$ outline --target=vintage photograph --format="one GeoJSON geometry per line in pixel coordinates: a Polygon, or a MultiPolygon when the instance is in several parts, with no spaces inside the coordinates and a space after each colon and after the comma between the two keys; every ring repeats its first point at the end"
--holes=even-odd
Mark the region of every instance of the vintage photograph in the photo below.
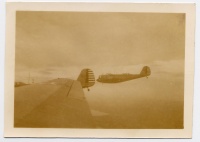
{"type": "Polygon", "coordinates": [[[7,3],[5,71],[5,119],[4,137],[61,137],[84,138],[191,138],[192,134],[193,83],[194,79],[194,35],[195,7],[191,4],[156,4],[112,3],[7,3]]]}
{"type": "Polygon", "coordinates": [[[59,12],[37,11],[16,11],[16,33],[15,56],[15,81],[14,104],[14,128],[89,128],[122,129],[183,129],[184,95],[185,25],[185,13],[147,13],[125,12],[59,12]]]}

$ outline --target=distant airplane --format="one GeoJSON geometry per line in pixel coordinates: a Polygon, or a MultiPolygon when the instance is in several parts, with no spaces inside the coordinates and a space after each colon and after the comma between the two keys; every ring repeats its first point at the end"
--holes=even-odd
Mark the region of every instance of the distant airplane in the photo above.
{"type": "Polygon", "coordinates": [[[148,77],[151,73],[150,68],[148,66],[144,66],[141,72],[139,73],[141,74],[127,74],[129,73],[121,74],[112,74],[100,75],[98,79],[97,80],[98,82],[105,83],[118,83],[127,81],[139,78],[145,77],[149,78],[148,77]]]}
{"type": "Polygon", "coordinates": [[[30,85],[23,82],[15,82],[15,85],[13,86],[18,87],[26,85],[30,85]]]}
{"type": "Polygon", "coordinates": [[[95,80],[93,72],[89,69],[83,69],[80,74],[77,80],[73,80],[65,78],[60,78],[52,80],[42,83],[37,83],[26,85],[19,87],[15,87],[14,100],[14,127],[17,128],[92,128],[96,127],[96,125],[93,118],[92,113],[86,99],[82,88],[89,88],[95,84],[95,80]]]}

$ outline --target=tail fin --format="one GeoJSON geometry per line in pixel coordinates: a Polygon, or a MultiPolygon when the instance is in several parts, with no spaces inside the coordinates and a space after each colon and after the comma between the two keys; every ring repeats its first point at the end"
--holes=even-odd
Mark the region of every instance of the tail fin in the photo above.
{"type": "Polygon", "coordinates": [[[80,74],[77,80],[78,81],[80,81],[82,88],[87,88],[93,86],[95,83],[95,79],[93,71],[89,69],[83,69],[80,74]]]}
{"type": "Polygon", "coordinates": [[[149,76],[151,73],[151,71],[149,67],[148,66],[144,66],[141,72],[140,71],[140,75],[145,76],[149,76]]]}

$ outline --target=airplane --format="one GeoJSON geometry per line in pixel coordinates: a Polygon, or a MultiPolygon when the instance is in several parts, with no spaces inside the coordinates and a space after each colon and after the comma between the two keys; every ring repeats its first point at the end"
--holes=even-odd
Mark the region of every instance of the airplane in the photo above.
{"type": "Polygon", "coordinates": [[[150,76],[151,72],[150,68],[148,66],[144,66],[141,72],[139,73],[141,74],[127,74],[129,73],[121,74],[112,74],[100,75],[97,80],[98,82],[105,83],[118,83],[127,81],[139,78],[145,77],[149,78],[147,77],[150,76]]]}
{"type": "Polygon", "coordinates": [[[83,69],[80,74],[77,80],[68,79],[66,78],[59,78],[42,83],[36,83],[22,86],[18,87],[15,87],[14,96],[14,127],[17,128],[95,128],[96,126],[95,122],[93,118],[92,113],[86,99],[82,88],[89,88],[95,84],[95,78],[92,70],[88,69],[83,69]]]}
{"type": "Polygon", "coordinates": [[[13,86],[18,87],[26,85],[30,85],[23,82],[15,82],[15,85],[13,86]]]}
{"type": "Polygon", "coordinates": [[[83,69],[80,74],[77,80],[81,83],[82,88],[87,88],[88,90],[89,91],[90,91],[89,88],[90,87],[94,85],[95,83],[95,79],[93,71],[89,69],[83,69]]]}

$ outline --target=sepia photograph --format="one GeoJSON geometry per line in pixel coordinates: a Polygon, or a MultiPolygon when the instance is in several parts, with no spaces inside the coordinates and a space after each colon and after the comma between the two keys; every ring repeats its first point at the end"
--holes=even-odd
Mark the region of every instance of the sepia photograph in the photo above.
{"type": "Polygon", "coordinates": [[[152,128],[183,128],[184,79],[185,24],[185,14],[139,13],[119,13],[75,12],[44,12],[17,11],[16,16],[15,79],[14,127],[28,127],[67,128],[71,127],[80,128],[143,128],[147,129],[152,128]]]}
{"type": "Polygon", "coordinates": [[[188,58],[186,44],[186,12],[155,12],[119,11],[81,11],[17,10],[15,12],[15,34],[13,56],[14,61],[13,72],[13,91],[13,123],[12,125],[13,129],[39,128],[51,128],[72,130],[76,129],[105,130],[130,130],[134,129],[161,130],[165,129],[170,130],[183,130],[186,128],[184,115],[186,112],[184,104],[187,104],[185,96],[187,78],[193,78],[189,71],[184,69],[188,67],[188,58]]]}

